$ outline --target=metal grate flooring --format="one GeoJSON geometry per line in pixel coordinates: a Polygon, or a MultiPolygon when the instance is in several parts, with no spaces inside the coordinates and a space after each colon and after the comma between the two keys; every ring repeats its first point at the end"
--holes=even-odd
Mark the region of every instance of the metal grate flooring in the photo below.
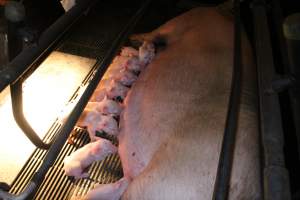
{"type": "MultiPolygon", "coordinates": [[[[69,199],[73,195],[84,195],[97,183],[111,183],[123,177],[121,163],[117,154],[111,155],[102,161],[96,162],[91,165],[88,170],[90,177],[86,179],[75,180],[64,175],[63,166],[63,162],[64,158],[76,150],[89,142],[88,133],[84,129],[76,128],[73,130],[77,136],[73,145],[69,144],[66,142],[53,166],[49,170],[41,186],[33,199],[47,199],[51,200],[62,199],[69,199]]],[[[20,173],[18,177],[14,182],[9,193],[16,194],[21,193],[26,187],[28,182],[34,173],[39,168],[46,153],[46,150],[36,149],[20,173]]],[[[47,140],[54,136],[58,132],[61,125],[59,123],[55,123],[51,128],[45,139],[47,140]]],[[[115,143],[116,145],[116,138],[110,138],[115,143]]]]}
{"type": "MultiPolygon", "coordinates": [[[[63,42],[57,47],[56,51],[87,57],[99,60],[103,59],[106,52],[114,39],[125,24],[136,11],[140,4],[139,0],[125,1],[110,0],[106,2],[105,0],[100,2],[82,19],[72,28],[69,35],[65,36],[63,42]]],[[[81,196],[87,193],[96,183],[110,183],[120,179],[123,175],[121,163],[117,154],[108,156],[105,160],[98,162],[92,164],[88,171],[91,177],[84,179],[74,180],[64,175],[64,171],[62,170],[64,158],[85,144],[89,142],[87,131],[79,128],[74,129],[77,135],[72,146],[66,142],[53,166],[49,170],[42,184],[34,197],[28,199],[45,200],[62,200],[69,199],[73,196],[81,196]]],[[[47,150],[36,149],[12,184],[9,192],[13,194],[19,194],[25,189],[34,172],[38,170],[46,154],[47,150]]],[[[141,21],[135,28],[135,32],[142,32],[149,31],[171,18],[171,16],[167,16],[163,5],[157,4],[152,4],[141,21]]],[[[46,135],[45,140],[49,140],[55,136],[59,131],[61,124],[55,122],[46,135]]],[[[82,82],[82,85],[87,84],[91,77],[93,69],[91,71],[82,82]]],[[[75,92],[70,101],[76,98],[79,92],[75,92]]],[[[115,144],[117,143],[116,138],[108,138],[115,144]]],[[[77,91],[81,90],[79,86],[77,91]]]]}
{"type": "Polygon", "coordinates": [[[62,170],[63,164],[63,160],[66,156],[70,154],[80,147],[89,142],[88,135],[85,130],[79,129],[75,129],[77,137],[74,141],[74,146],[66,143],[62,149],[54,165],[49,170],[43,183],[39,189],[34,199],[69,199],[73,195],[84,195],[92,188],[94,184],[99,183],[108,183],[113,182],[117,180],[122,177],[122,170],[120,161],[118,155],[116,154],[109,156],[104,160],[99,162],[93,163],[88,170],[90,177],[86,179],[75,180],[64,175],[64,171],[62,170]]]}
{"type": "MultiPolygon", "coordinates": [[[[66,53],[92,58],[99,60],[103,59],[106,52],[114,39],[130,18],[136,11],[138,4],[128,9],[128,5],[121,6],[122,2],[118,2],[119,6],[115,7],[112,1],[101,1],[84,17],[73,28],[56,50],[66,53]]],[[[64,175],[63,166],[63,161],[65,157],[84,145],[90,141],[87,133],[84,129],[76,128],[73,130],[77,136],[72,146],[66,142],[53,165],[48,171],[43,182],[34,197],[30,197],[27,199],[46,200],[60,200],[69,199],[73,196],[80,196],[86,194],[96,183],[111,183],[123,177],[121,163],[117,154],[111,155],[102,161],[96,162],[91,165],[88,170],[90,178],[76,180],[64,175]]],[[[12,194],[20,194],[26,187],[33,175],[40,167],[47,152],[46,150],[36,149],[26,163],[15,180],[13,182],[9,191],[12,194]]],[[[52,139],[59,131],[61,127],[61,123],[55,122],[46,135],[44,141],[52,139]]],[[[93,71],[93,69],[82,82],[82,85],[87,84],[93,71]]],[[[116,138],[108,138],[115,144],[117,143],[116,138]]],[[[77,92],[75,92],[70,101],[77,97],[77,92]]],[[[80,90],[79,86],[77,91],[80,90]]]]}

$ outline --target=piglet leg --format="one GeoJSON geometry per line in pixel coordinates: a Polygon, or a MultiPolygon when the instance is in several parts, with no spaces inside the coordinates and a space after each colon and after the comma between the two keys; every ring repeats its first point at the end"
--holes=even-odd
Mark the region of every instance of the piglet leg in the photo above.
{"type": "Polygon", "coordinates": [[[110,154],[114,153],[117,151],[117,147],[114,146],[110,141],[103,139],[99,139],[95,142],[94,142],[87,144],[81,148],[74,152],[69,156],[66,157],[64,161],[64,170],[66,175],[70,176],[74,176],[76,179],[81,178],[87,177],[89,175],[87,172],[83,171],[94,162],[96,161],[100,161],[110,154]]]}

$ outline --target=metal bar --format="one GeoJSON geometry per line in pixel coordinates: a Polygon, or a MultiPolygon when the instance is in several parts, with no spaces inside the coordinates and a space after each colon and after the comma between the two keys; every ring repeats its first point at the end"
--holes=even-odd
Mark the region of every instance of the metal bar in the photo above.
{"type": "Polygon", "coordinates": [[[52,165],[56,159],[56,158],[67,139],[87,103],[97,86],[109,65],[114,56],[117,51],[125,41],[135,25],[141,17],[151,0],[146,0],[148,1],[144,1],[142,5],[133,17],[120,33],[114,42],[113,42],[111,47],[102,61],[98,61],[95,65],[100,66],[96,71],[95,74],[73,110],[68,118],[66,123],[64,124],[54,142],[49,149],[45,158],[41,166],[37,172],[33,176],[31,180],[25,190],[20,194],[16,196],[6,192],[0,190],[0,198],[3,198],[5,200],[22,200],[27,198],[35,193],[42,182],[48,170],[52,165]]]}
{"type": "MultiPolygon", "coordinates": [[[[49,149],[50,145],[51,146],[52,142],[46,143],[42,141],[27,121],[24,115],[23,108],[23,104],[22,85],[25,74],[28,76],[29,69],[27,69],[23,74],[23,78],[20,78],[10,85],[11,92],[12,106],[13,114],[16,121],[16,122],[25,134],[34,145],[39,148],[45,149],[49,149]]],[[[21,49],[20,43],[19,45],[21,39],[16,36],[15,37],[15,39],[19,42],[13,41],[12,40],[12,44],[19,44],[18,47],[20,48],[11,48],[11,53],[10,58],[13,58],[21,52],[20,47],[21,49]]],[[[15,35],[16,33],[11,33],[11,35],[15,35]]],[[[9,24],[13,26],[13,23],[9,24]]],[[[33,67],[33,64],[29,65],[33,67]]],[[[32,70],[29,71],[32,72],[32,70]]]]}
{"type": "Polygon", "coordinates": [[[29,139],[36,147],[44,149],[48,149],[51,145],[51,141],[50,143],[44,143],[39,137],[29,124],[25,118],[23,110],[23,105],[22,84],[23,80],[19,79],[18,81],[10,86],[11,93],[12,107],[14,117],[17,123],[22,130],[29,139]]]}
{"type": "Polygon", "coordinates": [[[17,56],[6,66],[4,68],[0,73],[0,92],[6,87],[20,78],[24,73],[30,69],[35,61],[42,56],[49,52],[50,49],[64,34],[72,25],[74,23],[80,18],[80,16],[84,14],[84,11],[88,9],[90,5],[91,5],[98,0],[79,0],[81,1],[76,1],[76,5],[67,12],[61,17],[43,33],[36,44],[31,44],[17,56]]]}
{"type": "Polygon", "coordinates": [[[214,189],[213,199],[218,200],[223,200],[228,199],[232,166],[234,151],[237,128],[238,115],[240,106],[242,70],[241,54],[241,28],[240,5],[240,0],[234,0],[234,45],[233,66],[231,86],[231,90],[226,121],[225,129],[222,143],[222,147],[220,155],[217,174],[214,189]]]}
{"type": "Polygon", "coordinates": [[[21,25],[19,24],[21,23],[16,23],[8,21],[7,20],[8,24],[7,38],[8,42],[8,53],[9,61],[11,61],[22,51],[23,47],[23,41],[21,36],[19,35],[18,30],[21,25]]]}
{"type": "Polygon", "coordinates": [[[279,200],[284,199],[286,200],[291,199],[290,193],[288,172],[285,167],[283,149],[284,140],[283,135],[282,124],[279,101],[277,94],[269,92],[272,86],[272,81],[276,75],[274,67],[270,36],[264,0],[256,0],[253,3],[252,13],[253,11],[254,32],[256,53],[256,57],[258,77],[259,94],[260,116],[260,127],[262,144],[264,161],[264,167],[263,171],[264,175],[264,199],[269,200],[279,200]]]}
{"type": "MultiPolygon", "coordinates": [[[[295,79],[296,84],[289,89],[289,96],[291,104],[292,109],[291,109],[294,121],[296,135],[297,139],[298,153],[300,159],[300,84],[299,86],[300,78],[300,60],[299,56],[300,48],[300,31],[299,27],[300,13],[295,13],[288,16],[285,20],[283,25],[284,29],[284,37],[283,34],[282,26],[279,26],[280,38],[285,46],[284,50],[280,48],[281,51],[284,51],[285,55],[286,63],[285,68],[288,73],[292,74],[295,79]]],[[[278,12],[277,10],[273,12],[278,12]]],[[[278,2],[276,5],[280,3],[278,2]]],[[[280,6],[276,6],[276,8],[278,7],[280,6]]]]}
{"type": "MultiPolygon", "coordinates": [[[[23,104],[22,85],[25,74],[28,76],[29,69],[26,69],[26,72],[23,73],[23,76],[24,77],[20,78],[10,85],[11,92],[12,106],[13,114],[16,121],[16,122],[25,134],[34,145],[39,148],[45,149],[49,149],[50,145],[51,146],[52,142],[46,143],[41,140],[33,129],[27,121],[24,115],[23,108],[23,104]]],[[[11,30],[12,33],[9,35],[13,35],[17,42],[15,41],[11,41],[13,45],[14,44],[18,44],[17,46],[15,45],[16,48],[10,48],[11,53],[10,58],[13,58],[21,52],[21,48],[20,43],[21,39],[16,37],[16,33],[15,33],[11,30]]],[[[14,27],[16,26],[13,22],[9,24],[14,27]]],[[[16,31],[16,28],[12,29],[16,31]]],[[[33,67],[33,64],[29,65],[33,67]]],[[[32,73],[32,70],[29,71],[32,73]]]]}
{"type": "Polygon", "coordinates": [[[3,65],[7,64],[8,60],[8,47],[7,32],[8,26],[7,28],[7,23],[2,14],[1,5],[0,8],[0,72],[3,68],[3,65]]]}

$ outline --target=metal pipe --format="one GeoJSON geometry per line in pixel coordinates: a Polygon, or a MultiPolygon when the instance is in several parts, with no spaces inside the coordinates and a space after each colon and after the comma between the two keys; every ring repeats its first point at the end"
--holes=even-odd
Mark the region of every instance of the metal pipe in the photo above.
{"type": "Polygon", "coordinates": [[[51,145],[52,142],[48,143],[44,143],[39,137],[29,124],[25,118],[23,110],[23,103],[22,86],[23,81],[24,80],[20,79],[15,83],[11,84],[10,88],[11,92],[11,97],[12,105],[13,115],[17,123],[22,130],[29,139],[36,147],[44,149],[48,149],[51,145]]]}
{"type": "Polygon", "coordinates": [[[264,164],[263,175],[264,173],[264,199],[271,200],[291,199],[290,193],[288,172],[285,167],[283,149],[284,141],[281,116],[278,94],[269,92],[272,86],[272,82],[276,75],[275,71],[269,30],[266,12],[265,1],[263,0],[254,0],[252,9],[254,26],[254,33],[256,53],[256,60],[258,76],[259,96],[260,118],[260,128],[263,152],[264,164]]]}
{"type": "Polygon", "coordinates": [[[300,50],[300,13],[294,13],[286,18],[283,25],[284,29],[284,34],[286,41],[287,47],[287,51],[288,55],[287,58],[289,61],[290,65],[288,65],[288,69],[290,73],[294,76],[296,84],[292,87],[290,88],[289,92],[292,108],[291,110],[293,115],[296,132],[297,141],[299,158],[300,158],[300,88],[299,84],[300,80],[300,60],[299,56],[300,50]]]}
{"type": "Polygon", "coordinates": [[[33,63],[39,58],[49,52],[50,49],[63,35],[72,25],[74,23],[78,20],[80,16],[84,14],[84,11],[88,9],[90,5],[96,2],[98,0],[79,0],[81,1],[76,1],[76,5],[61,17],[43,33],[36,44],[31,44],[17,56],[7,65],[4,68],[0,73],[0,92],[6,87],[16,81],[27,71],[31,68],[33,63]]]}
{"type": "Polygon", "coordinates": [[[15,1],[9,1],[5,6],[5,16],[7,20],[8,26],[7,36],[8,38],[8,51],[9,61],[13,60],[22,50],[23,48],[23,39],[21,35],[19,34],[19,30],[23,25],[25,17],[25,8],[22,3],[15,1]]]}
{"type": "Polygon", "coordinates": [[[223,200],[228,199],[232,166],[234,151],[237,128],[238,116],[240,106],[242,70],[241,54],[241,25],[240,8],[240,4],[239,0],[234,0],[234,49],[233,66],[231,86],[231,90],[226,121],[225,129],[222,143],[222,147],[220,155],[217,173],[214,189],[213,199],[218,200],[223,200]]]}
{"type": "Polygon", "coordinates": [[[39,186],[42,182],[48,170],[53,164],[57,157],[61,149],[65,143],[69,135],[77,121],[87,103],[97,86],[109,65],[114,56],[117,51],[125,41],[135,25],[141,17],[151,0],[148,0],[143,2],[142,6],[139,9],[129,22],[120,33],[112,44],[106,55],[102,61],[98,61],[95,65],[99,66],[94,75],[92,79],[73,110],[69,116],[66,122],[61,129],[55,138],[53,143],[49,149],[43,162],[41,166],[37,172],[33,176],[31,180],[28,185],[22,193],[16,196],[6,192],[0,190],[0,198],[7,200],[23,200],[34,194],[37,190],[39,186]]]}
{"type": "Polygon", "coordinates": [[[7,32],[7,22],[2,15],[1,5],[0,8],[0,71],[2,70],[4,65],[8,63],[8,49],[7,32]]]}

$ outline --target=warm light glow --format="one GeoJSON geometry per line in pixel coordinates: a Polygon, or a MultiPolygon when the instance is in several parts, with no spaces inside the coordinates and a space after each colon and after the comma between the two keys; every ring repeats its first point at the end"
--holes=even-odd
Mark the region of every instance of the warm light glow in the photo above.
{"type": "MultiPolygon", "coordinates": [[[[24,105],[24,113],[28,122],[38,134],[42,138],[48,130],[68,101],[92,67],[96,61],[93,59],[86,58],[58,52],[53,52],[30,77],[26,81],[24,85],[23,101],[24,105]]],[[[35,148],[16,124],[13,118],[11,107],[11,103],[9,90],[8,88],[0,93],[0,138],[0,181],[11,183],[19,171],[35,148]]]]}

